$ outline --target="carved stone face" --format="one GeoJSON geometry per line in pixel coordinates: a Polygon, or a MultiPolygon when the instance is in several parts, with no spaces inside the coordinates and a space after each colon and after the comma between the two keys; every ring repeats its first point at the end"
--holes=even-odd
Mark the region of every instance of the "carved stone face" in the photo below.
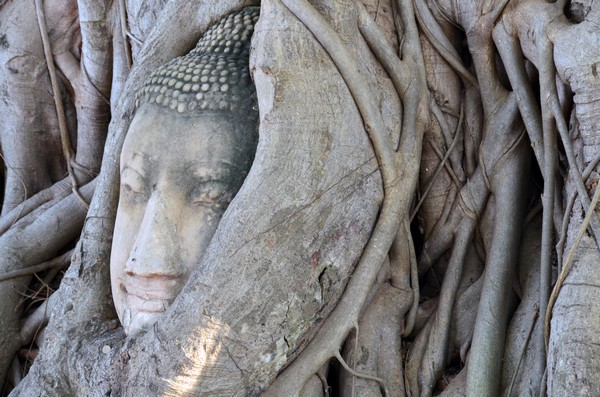
{"type": "Polygon", "coordinates": [[[120,169],[121,180],[120,195],[111,255],[111,286],[116,309],[126,333],[130,334],[152,326],[180,292],[193,268],[197,266],[216,229],[224,211],[242,183],[249,164],[248,157],[253,155],[254,146],[246,144],[234,127],[234,120],[217,113],[195,114],[178,114],[169,110],[152,106],[142,106],[134,117],[122,150],[120,169]]]}

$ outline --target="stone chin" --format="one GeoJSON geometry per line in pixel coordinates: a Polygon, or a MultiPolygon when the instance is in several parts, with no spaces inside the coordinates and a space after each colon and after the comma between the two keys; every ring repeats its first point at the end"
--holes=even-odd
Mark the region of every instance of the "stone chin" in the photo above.
{"type": "Polygon", "coordinates": [[[160,317],[162,313],[157,313],[139,312],[131,308],[126,308],[122,314],[122,321],[123,327],[125,332],[128,336],[137,334],[142,331],[151,329],[153,325],[157,322],[160,317]]]}

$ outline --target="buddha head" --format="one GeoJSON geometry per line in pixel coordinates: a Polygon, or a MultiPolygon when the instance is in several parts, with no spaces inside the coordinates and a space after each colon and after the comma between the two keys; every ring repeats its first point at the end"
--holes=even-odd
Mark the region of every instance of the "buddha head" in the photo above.
{"type": "Polygon", "coordinates": [[[193,51],[166,64],[148,78],[138,94],[136,111],[125,140],[120,159],[120,193],[111,256],[111,285],[116,310],[126,333],[132,334],[152,326],[178,295],[193,269],[197,267],[229,203],[241,186],[250,168],[256,147],[258,118],[255,92],[248,73],[248,52],[253,26],[258,17],[257,9],[247,8],[222,20],[207,32],[193,51]]]}

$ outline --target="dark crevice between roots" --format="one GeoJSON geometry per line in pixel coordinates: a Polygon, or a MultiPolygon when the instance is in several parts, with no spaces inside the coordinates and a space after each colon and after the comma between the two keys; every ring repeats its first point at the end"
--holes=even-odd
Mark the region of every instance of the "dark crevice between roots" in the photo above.
{"type": "Polygon", "coordinates": [[[420,221],[418,216],[413,219],[410,225],[410,230],[411,234],[414,244],[415,253],[417,258],[420,257],[423,248],[424,242],[424,237],[420,221]]]}
{"type": "Polygon", "coordinates": [[[337,360],[331,360],[329,363],[329,370],[327,378],[328,385],[330,388],[329,393],[329,397],[341,397],[340,392],[339,382],[340,378],[341,366],[337,360]]]}
{"type": "Polygon", "coordinates": [[[583,22],[591,9],[591,1],[582,0],[569,1],[565,6],[564,11],[565,15],[570,22],[577,24],[583,22]]]}

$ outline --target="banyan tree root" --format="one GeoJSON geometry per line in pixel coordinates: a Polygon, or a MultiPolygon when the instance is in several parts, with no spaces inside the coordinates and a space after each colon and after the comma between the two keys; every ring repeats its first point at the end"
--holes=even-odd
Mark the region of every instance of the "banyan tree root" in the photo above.
{"type": "MultiPolygon", "coordinates": [[[[539,389],[540,373],[547,357],[539,337],[543,319],[536,319],[537,281],[541,276],[542,303],[547,299],[552,261],[553,228],[562,228],[566,251],[574,250],[570,226],[562,221],[557,145],[552,144],[555,135],[560,134],[570,172],[570,185],[582,202],[567,206],[568,212],[586,211],[592,223],[591,232],[595,234],[593,204],[579,174],[579,154],[571,144],[562,110],[565,106],[554,79],[556,72],[566,81],[574,77],[562,67],[555,70],[554,59],[563,31],[562,0],[552,4],[534,0],[521,2],[535,5],[534,11],[551,8],[551,13],[525,11],[547,25],[534,27],[534,43],[530,42],[528,23],[510,23],[510,14],[520,15],[506,1],[460,2],[460,10],[444,9],[451,6],[436,1],[437,11],[428,9],[424,1],[416,1],[416,15],[426,38],[459,75],[466,90],[462,97],[465,128],[458,126],[453,137],[447,119],[460,115],[439,101],[426,101],[427,93],[410,4],[402,1],[397,8],[405,35],[402,43],[402,61],[395,57],[394,50],[385,45],[369,17],[360,12],[360,30],[373,53],[388,72],[403,102],[403,128],[399,146],[383,135],[377,109],[369,108],[371,99],[343,45],[304,2],[285,2],[306,24],[331,55],[352,91],[377,153],[387,194],[376,230],[341,303],[306,350],[285,371],[265,395],[328,395],[323,375],[314,375],[333,358],[346,361],[350,369],[344,372],[344,393],[404,393],[428,395],[445,387],[443,395],[467,392],[474,395],[494,395],[500,392],[515,393],[539,389]],[[405,196],[397,191],[397,179],[408,176],[403,182],[413,186],[421,145],[424,108],[438,120],[440,139],[431,145],[439,161],[436,173],[446,172],[452,184],[438,218],[428,226],[418,272],[405,270],[416,261],[404,259],[402,284],[394,280],[393,269],[369,303],[369,293],[394,240],[412,243],[405,226],[413,189],[405,196]],[[540,255],[530,254],[537,262],[528,268],[522,253],[519,269],[521,273],[520,289],[512,285],[520,227],[525,211],[528,161],[522,123],[526,126],[536,160],[544,175],[544,237],[536,236],[536,248],[544,255],[541,273],[537,268],[540,255]],[[397,349],[405,320],[407,335],[414,326],[418,335],[410,344],[407,364],[390,361],[375,343],[381,337],[397,349]],[[473,60],[472,67],[466,67],[454,41],[448,39],[435,19],[443,15],[446,23],[464,29],[473,60]],[[427,300],[417,314],[418,280],[405,280],[420,273],[424,281],[438,277],[439,285],[426,291],[441,291],[439,297],[427,300]],[[457,350],[465,366],[450,385],[439,386],[450,360],[456,359],[457,350]],[[466,288],[467,266],[476,259],[486,264],[484,277],[476,276],[466,288]],[[536,77],[528,63],[536,65],[542,94],[540,107],[530,80],[536,77]],[[512,308],[513,288],[520,291],[521,304],[509,325],[507,316],[512,308]],[[495,53],[491,40],[494,23],[494,37],[505,67],[491,60],[495,53]],[[478,319],[459,317],[468,308],[472,310],[479,300],[478,319]],[[453,151],[464,145],[466,161],[462,166],[453,151]],[[500,376],[499,363],[503,349],[508,372],[500,376]],[[421,314],[426,304],[435,306],[426,322],[421,314]],[[402,321],[411,300],[415,309],[402,321]],[[486,94],[483,98],[468,94],[479,90],[486,94]],[[513,92],[501,74],[505,70],[513,92]],[[398,374],[404,372],[405,382],[398,382],[398,374]],[[338,356],[345,339],[344,357],[338,356]],[[455,332],[458,322],[468,324],[455,332]],[[525,60],[521,54],[533,48],[525,60]],[[526,375],[523,368],[535,368],[526,375]],[[370,325],[384,324],[380,330],[370,325]],[[346,339],[353,328],[358,331],[346,339]],[[509,336],[504,348],[505,331],[509,336]]],[[[115,123],[122,136],[131,114],[126,108],[115,123]]],[[[90,222],[103,222],[110,217],[97,208],[90,222]]],[[[573,122],[595,103],[580,103],[573,122]]],[[[105,181],[101,195],[116,196],[105,181]]],[[[589,134],[595,127],[582,123],[582,134],[589,134]]],[[[586,249],[594,249],[586,235],[581,235],[586,249]]],[[[23,224],[32,220],[34,215],[23,217],[23,224]]],[[[106,157],[114,163],[114,152],[106,157]]],[[[581,98],[590,93],[578,92],[581,98]]],[[[565,273],[571,262],[567,259],[565,273]]],[[[569,305],[559,305],[560,311],[569,305]]]]}
{"type": "Polygon", "coordinates": [[[541,243],[541,217],[537,216],[530,224],[525,225],[519,259],[519,266],[518,277],[521,293],[519,306],[515,311],[508,326],[503,362],[503,374],[500,388],[502,395],[539,395],[545,364],[545,360],[539,360],[540,345],[542,341],[534,337],[542,326],[538,316],[539,296],[540,251],[541,243]]]}
{"type": "MultiPolygon", "coordinates": [[[[465,29],[474,58],[474,65],[480,79],[479,84],[486,93],[483,103],[484,113],[488,121],[481,148],[479,178],[493,194],[496,211],[504,218],[497,223],[486,256],[486,268],[473,342],[469,362],[476,370],[468,372],[468,390],[474,395],[496,395],[500,376],[498,354],[489,354],[490,348],[501,349],[508,315],[512,272],[516,263],[516,257],[505,258],[505,253],[518,250],[518,226],[523,216],[523,184],[514,184],[503,174],[512,175],[513,180],[527,180],[527,174],[519,174],[528,168],[527,155],[524,151],[522,129],[519,125],[515,99],[501,87],[495,70],[490,68],[489,58],[494,56],[491,44],[491,31],[496,17],[503,9],[503,4],[496,4],[489,12],[481,13],[476,9],[458,14],[461,18],[458,22],[465,29]],[[505,167],[518,165],[510,171],[505,167]],[[489,313],[500,313],[496,318],[489,313]]],[[[407,376],[411,381],[411,392],[431,395],[436,381],[443,372],[446,365],[449,319],[456,293],[443,293],[456,290],[456,280],[451,288],[450,281],[460,279],[460,270],[451,265],[463,262],[464,255],[454,256],[466,250],[464,241],[470,242],[472,237],[468,229],[457,228],[457,223],[446,222],[445,229],[441,224],[425,245],[423,259],[421,263],[421,274],[434,264],[453,242],[453,253],[444,278],[437,315],[423,331],[428,337],[419,337],[411,348],[409,372],[407,376]],[[424,362],[419,371],[416,361],[424,362]],[[456,237],[452,241],[456,229],[456,237]]],[[[479,221],[487,198],[480,195],[476,206],[460,206],[472,209],[458,224],[479,221]]],[[[477,180],[474,174],[470,182],[463,189],[477,180]]],[[[473,187],[472,191],[479,192],[487,190],[473,187]]]]}
{"type": "Polygon", "coordinates": [[[339,303],[312,340],[302,352],[265,392],[263,396],[297,395],[307,380],[330,358],[339,356],[339,348],[350,331],[358,322],[360,313],[379,270],[401,224],[400,220],[407,215],[409,200],[413,189],[399,189],[399,178],[412,181],[409,185],[414,186],[418,167],[424,122],[422,100],[426,98],[424,80],[423,62],[420,53],[411,2],[401,1],[399,7],[406,34],[406,40],[403,55],[408,59],[404,70],[410,70],[420,84],[407,84],[408,75],[398,75],[397,69],[386,68],[404,61],[385,58],[380,60],[394,81],[410,90],[398,91],[404,105],[404,123],[400,144],[400,151],[397,155],[391,149],[391,143],[384,137],[380,113],[373,107],[368,88],[357,73],[352,58],[339,38],[323,18],[307,1],[284,1],[284,5],[306,25],[329,54],[344,78],[359,108],[376,153],[383,179],[385,197],[378,220],[370,240],[339,303]],[[397,174],[397,169],[400,165],[404,168],[397,174]]]}
{"type": "MultiPolygon", "coordinates": [[[[343,353],[344,357],[353,370],[359,373],[380,377],[390,396],[404,395],[403,369],[402,362],[398,357],[402,350],[402,332],[404,328],[403,319],[412,306],[414,296],[410,283],[410,265],[411,257],[408,245],[412,240],[407,238],[404,234],[398,233],[390,252],[390,264],[389,271],[379,272],[385,274],[383,281],[379,280],[374,288],[376,292],[361,317],[358,326],[346,341],[343,353]]],[[[340,376],[340,394],[347,395],[376,396],[380,395],[380,385],[368,379],[357,377],[348,371],[342,370],[340,376]]],[[[386,263],[382,269],[386,268],[386,263]]]]}
{"type": "MultiPolygon", "coordinates": [[[[410,307],[412,291],[398,289],[386,283],[381,287],[376,296],[362,316],[357,328],[359,332],[353,334],[347,339],[343,353],[350,366],[360,374],[368,374],[382,378],[383,385],[388,389],[389,396],[404,395],[403,369],[402,362],[398,357],[402,350],[401,340],[402,320],[410,307]]],[[[368,396],[380,396],[380,385],[368,379],[357,377],[342,369],[340,377],[340,394],[345,395],[368,396]]]]}
{"type": "MultiPolygon", "coordinates": [[[[0,248],[4,254],[0,262],[0,268],[11,276],[0,282],[0,295],[2,299],[0,310],[3,320],[3,325],[0,329],[3,355],[0,355],[0,374],[3,379],[10,362],[12,355],[21,346],[18,335],[20,327],[19,322],[23,308],[17,306],[31,279],[32,270],[23,270],[30,266],[34,266],[50,259],[58,252],[76,239],[80,233],[84,222],[86,212],[76,197],[71,194],[33,217],[27,217],[18,222],[0,237],[0,248]],[[21,275],[14,279],[14,271],[21,275]]],[[[81,193],[86,199],[90,200],[95,188],[95,182],[90,182],[81,189],[81,193]]]]}

